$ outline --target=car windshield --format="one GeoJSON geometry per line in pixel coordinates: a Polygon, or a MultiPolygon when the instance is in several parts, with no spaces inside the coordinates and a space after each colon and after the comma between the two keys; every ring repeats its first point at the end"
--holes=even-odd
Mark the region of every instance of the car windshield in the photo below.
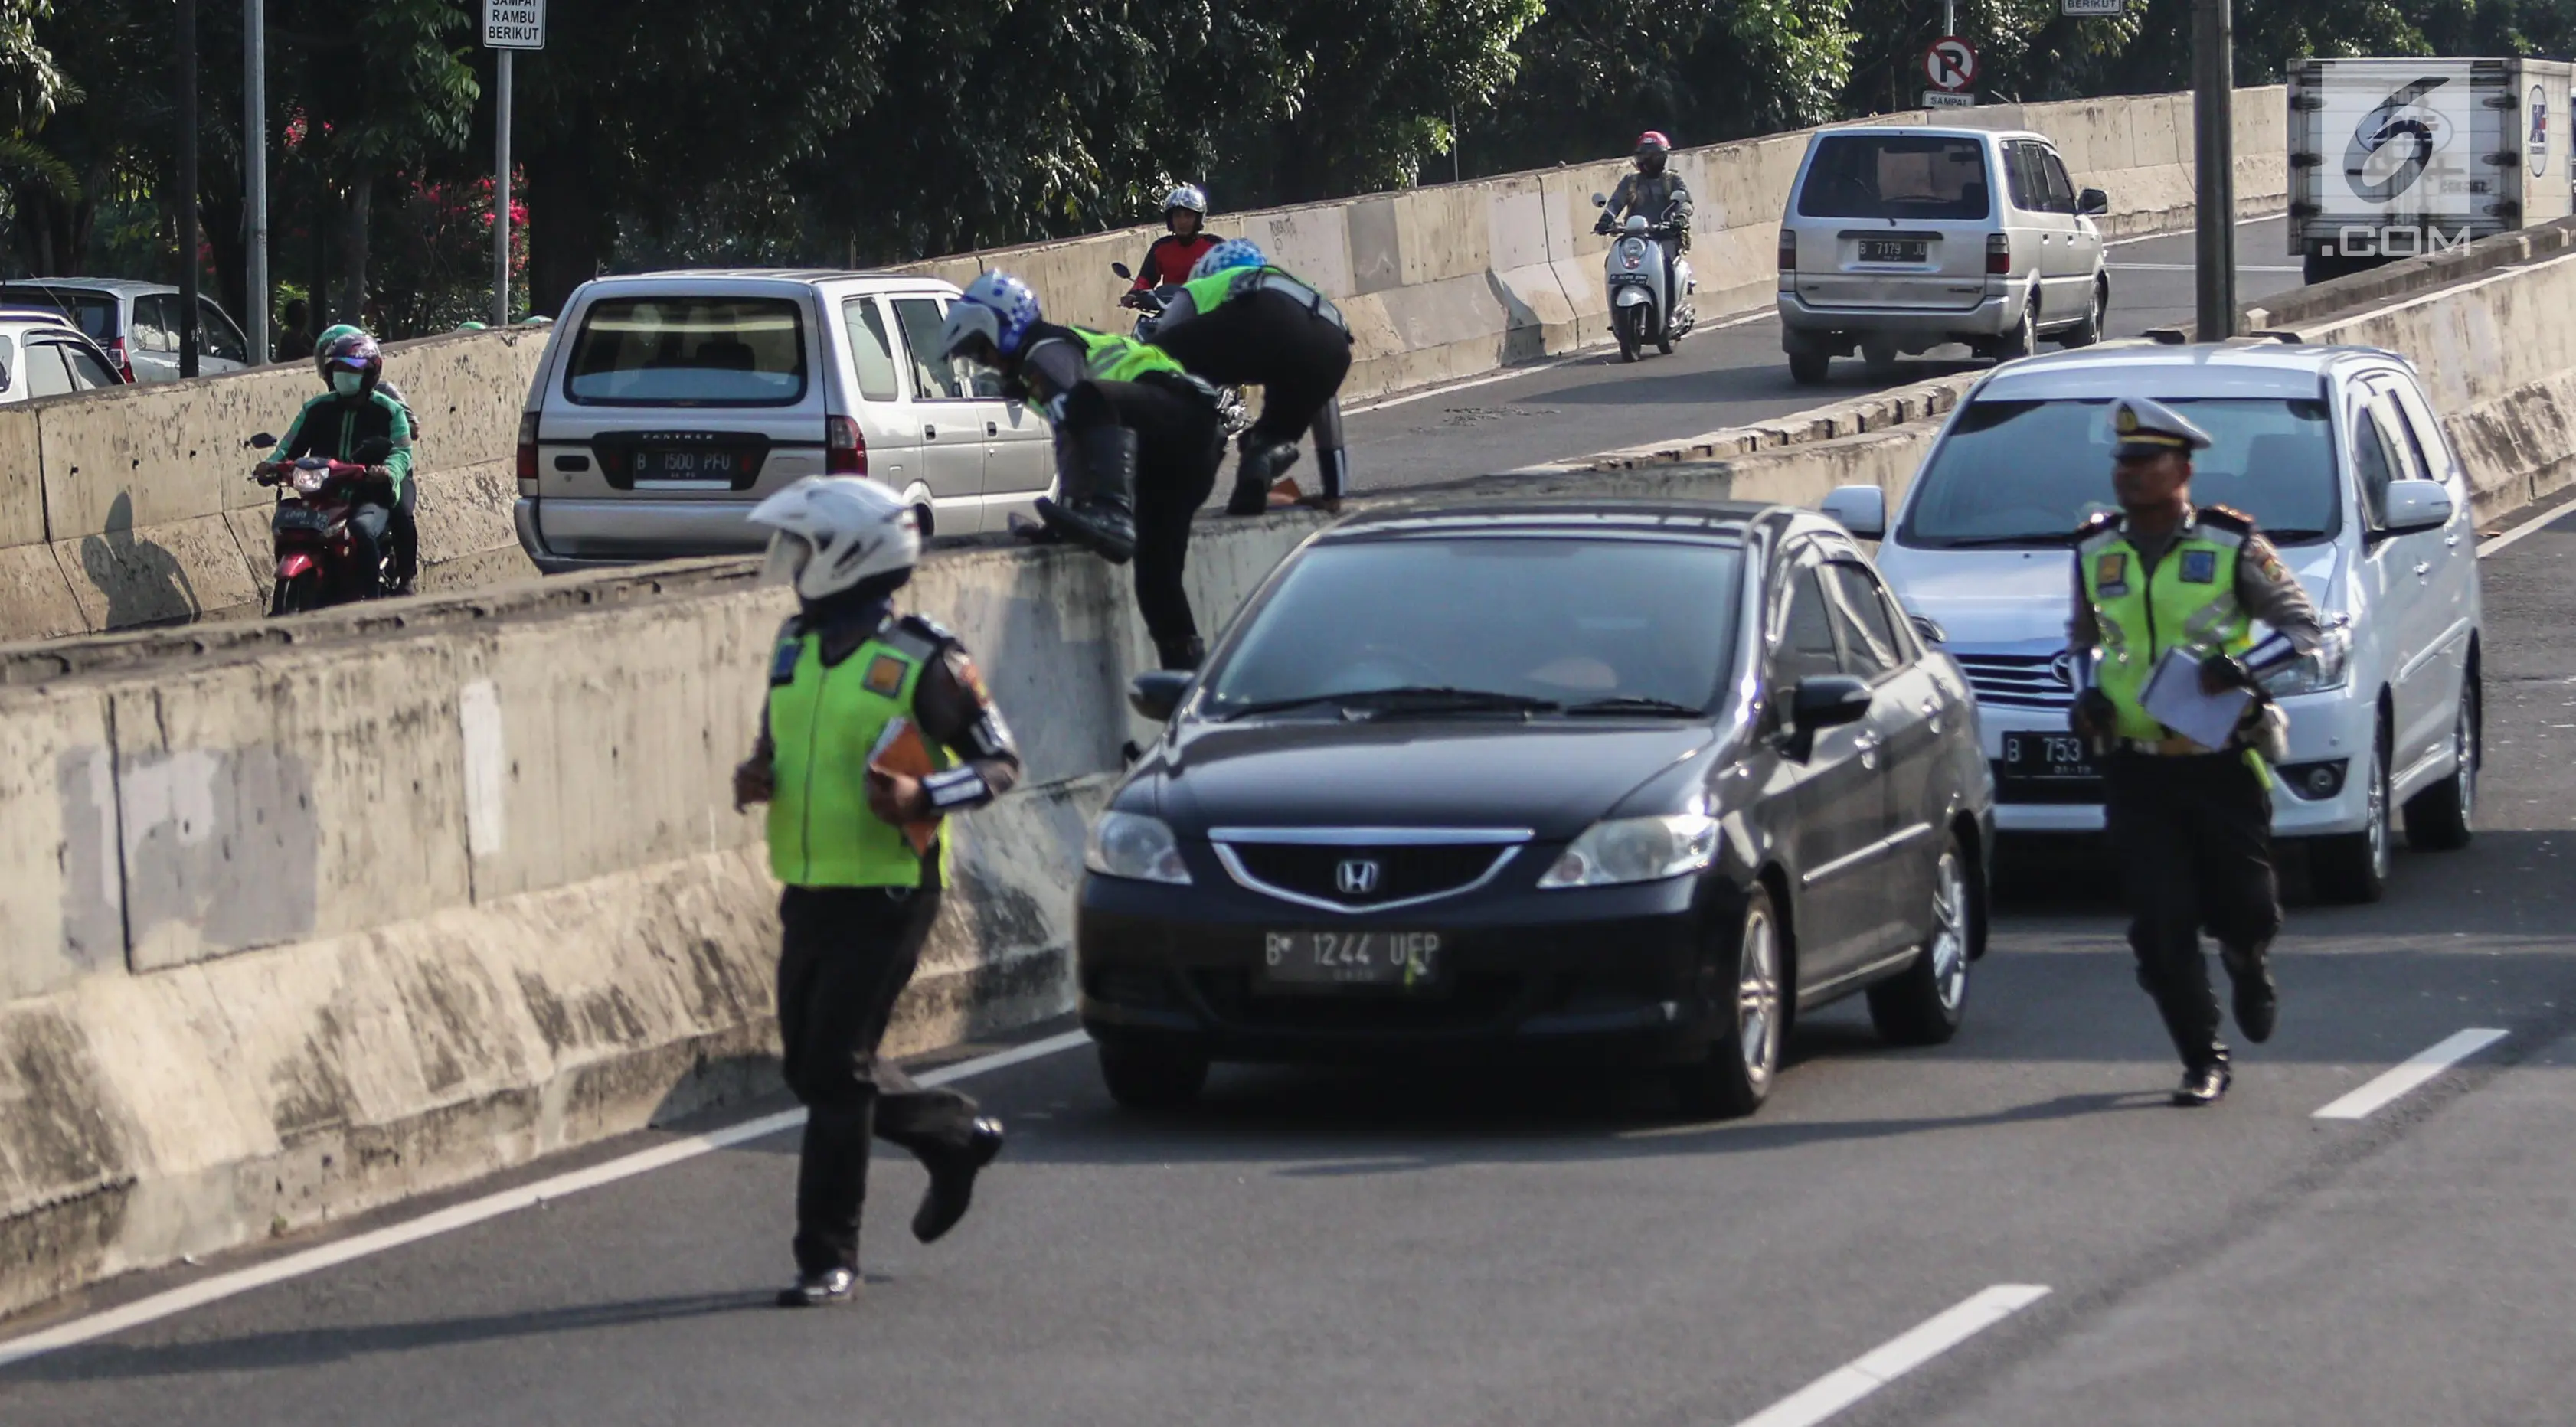
{"type": "Polygon", "coordinates": [[[1342,698],[1381,709],[1396,701],[1523,712],[1696,712],[1710,705],[1730,664],[1739,602],[1741,549],[1711,542],[1557,537],[1458,536],[1355,541],[1322,545],[1301,556],[1261,605],[1212,677],[1205,711],[1213,717],[1310,701],[1327,708],[1342,698]]]}
{"type": "Polygon", "coordinates": [[[0,285],[0,304],[59,313],[67,317],[93,340],[104,343],[115,338],[116,303],[114,298],[99,294],[39,285],[0,285]]]}
{"type": "Polygon", "coordinates": [[[787,405],[802,399],[807,381],[799,303],[785,298],[656,297],[602,300],[588,308],[572,353],[566,391],[575,402],[696,406],[787,405]]]}
{"type": "MultiPolygon", "coordinates": [[[[1896,536],[1900,544],[1923,548],[2062,543],[2091,514],[2115,508],[2111,479],[2113,441],[2107,400],[1987,400],[1966,408],[1918,478],[1919,489],[1896,536]]],[[[2278,544],[2331,539],[2341,524],[2328,407],[2318,399],[2165,399],[2168,404],[2206,431],[2215,444],[2194,457],[2190,497],[2200,505],[2221,504],[2246,512],[2278,544]]]]}
{"type": "Polygon", "coordinates": [[[1984,143],[1972,138],[1865,134],[1821,136],[1797,201],[1800,216],[1823,218],[1974,221],[1990,216],[1991,202],[1984,143]]]}

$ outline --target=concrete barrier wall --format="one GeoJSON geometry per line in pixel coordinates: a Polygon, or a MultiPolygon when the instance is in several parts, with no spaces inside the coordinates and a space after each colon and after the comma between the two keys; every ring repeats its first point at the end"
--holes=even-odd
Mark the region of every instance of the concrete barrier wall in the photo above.
{"type": "MultiPolygon", "coordinates": [[[[308,369],[291,366],[0,409],[0,639],[34,639],[168,622],[257,615],[268,597],[267,493],[247,483],[247,435],[279,430],[314,388],[308,369]]],[[[1626,162],[1608,161],[1285,209],[1217,216],[1215,229],[1256,238],[1284,265],[1323,286],[1345,310],[1358,343],[1345,395],[1354,400],[1471,375],[1608,340],[1601,254],[1589,194],[1614,188],[1626,162]]],[[[510,524],[516,421],[545,337],[544,329],[448,335],[389,347],[388,367],[422,419],[419,512],[426,590],[471,588],[528,571],[510,524]]],[[[2187,224],[2192,212],[2188,96],[2162,95],[1944,112],[1941,122],[2040,130],[2057,139],[2077,176],[2112,195],[2105,227],[2121,235],[2187,224]]],[[[1811,134],[1802,132],[1678,151],[1672,161],[1697,196],[1693,256],[1704,318],[1759,308],[1772,301],[1778,217],[1811,134]]],[[[1127,326],[1111,261],[1137,262],[1155,230],[1137,227],[1073,240],[928,260],[905,268],[963,284],[987,266],[1008,267],[1033,281],[1057,317],[1116,330],[1127,326]]],[[[2282,91],[2263,88],[2238,96],[2239,206],[2251,214],[2285,201],[2282,91]]],[[[1921,111],[1871,122],[1923,123],[1921,111]]]]}

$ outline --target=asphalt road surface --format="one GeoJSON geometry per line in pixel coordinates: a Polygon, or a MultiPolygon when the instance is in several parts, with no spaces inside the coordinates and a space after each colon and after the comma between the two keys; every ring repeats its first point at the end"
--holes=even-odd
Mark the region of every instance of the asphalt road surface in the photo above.
{"type": "MultiPolygon", "coordinates": [[[[1850,1002],[1803,1023],[1770,1106],[1748,1122],[1689,1123],[1653,1085],[1634,1080],[1221,1069],[1196,1110],[1143,1116],[1111,1107],[1085,1052],[1064,1048],[965,1079],[1015,1130],[965,1226],[933,1249],[904,1232],[923,1178],[898,1155],[879,1162],[861,1305],[800,1315],[765,1306],[786,1273],[794,1137],[777,1133],[354,1259],[0,1368],[0,1423],[43,1424],[674,1424],[836,1421],[869,1424],[1714,1424],[2007,1427],[2563,1421],[2576,1394],[2576,1252],[2567,1229],[2576,1150],[2576,505],[2485,560],[2488,760],[2476,842],[2462,853],[2400,853],[2388,901],[2370,908],[2294,905],[2277,951],[2285,1011],[2272,1044],[2239,1048],[2237,1089],[2215,1110],[2179,1112],[2163,1102],[2178,1071],[2092,876],[2021,877],[1975,980],[1961,1037],[1932,1051],[1882,1048],[1850,1002]],[[2382,1076],[2420,1052],[2480,1028],[2502,1037],[2391,1099],[2382,1076]]],[[[12,1331],[39,1330],[300,1248],[120,1284],[12,1331]]],[[[475,1188],[462,1198],[676,1142],[651,1134],[475,1188]]]]}
{"type": "MultiPolygon", "coordinates": [[[[1746,424],[1932,377],[1979,369],[1960,346],[1901,361],[1893,382],[1872,381],[1857,359],[1834,363],[1832,383],[1819,389],[1792,383],[1780,347],[1777,321],[1766,313],[1752,321],[1694,331],[1669,357],[1653,355],[1625,365],[1609,350],[1408,397],[1355,412],[1345,420],[1355,488],[1370,489],[1462,478],[1746,424]]],[[[2120,243],[2110,249],[2111,336],[2138,336],[2151,327],[2191,321],[2195,309],[2192,235],[2182,233],[2120,243]]],[[[2268,217],[2237,227],[2240,297],[2247,301],[2301,285],[2297,259],[2284,256],[2285,219],[2268,217]]]]}

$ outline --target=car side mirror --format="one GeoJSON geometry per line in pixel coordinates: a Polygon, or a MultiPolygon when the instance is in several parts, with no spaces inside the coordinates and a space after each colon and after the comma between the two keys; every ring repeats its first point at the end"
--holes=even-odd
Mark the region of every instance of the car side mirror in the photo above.
{"type": "Polygon", "coordinates": [[[1928,644],[1937,647],[1948,643],[1946,628],[1927,616],[1916,614],[1909,617],[1919,637],[1928,644]]]}
{"type": "Polygon", "coordinates": [[[1591,204],[1597,208],[1606,207],[1607,199],[1606,195],[1595,191],[1590,196],[1591,204]]]}
{"type": "Polygon", "coordinates": [[[250,449],[265,450],[272,448],[277,444],[277,439],[273,434],[266,432],[260,432],[250,437],[246,444],[250,449]]]}
{"type": "Polygon", "coordinates": [[[1821,512],[1838,521],[1857,539],[1878,540],[1884,538],[1886,519],[1885,491],[1875,485],[1850,485],[1836,488],[1821,502],[1821,512]]]}
{"type": "Polygon", "coordinates": [[[1865,681],[1848,675],[1813,675],[1799,681],[1789,693],[1786,756],[1800,763],[1812,755],[1815,736],[1825,730],[1855,722],[1866,716],[1874,699],[1865,681]]]}
{"type": "Polygon", "coordinates": [[[2454,513],[2454,503],[2447,488],[2440,482],[2428,480],[2399,480],[2391,483],[2386,490],[2384,529],[2391,536],[2439,528],[2448,523],[2454,513]]]}
{"type": "Polygon", "coordinates": [[[1110,267],[1116,276],[1123,279],[1132,279],[1133,274],[1129,268],[1122,262],[1113,261],[1110,267]]]}
{"type": "Polygon", "coordinates": [[[2107,213],[2109,202],[2107,192],[2098,188],[2085,188],[2079,194],[2077,200],[2077,213],[2084,216],[2099,216],[2107,213]]]}
{"type": "Polygon", "coordinates": [[[1170,722],[1194,676],[1189,671],[1171,670],[1155,670],[1136,675],[1131,682],[1128,702],[1139,716],[1157,722],[1170,722]]]}

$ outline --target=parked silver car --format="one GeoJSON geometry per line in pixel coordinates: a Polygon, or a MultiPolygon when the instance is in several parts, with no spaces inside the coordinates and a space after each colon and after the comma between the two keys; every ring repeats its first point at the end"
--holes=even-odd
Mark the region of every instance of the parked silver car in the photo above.
{"type": "MultiPolygon", "coordinates": [[[[125,279],[78,277],[47,277],[0,283],[0,304],[59,312],[102,348],[125,381],[149,383],[179,380],[181,293],[175,286],[125,279]]],[[[199,297],[199,372],[208,376],[252,366],[246,338],[231,317],[209,297],[199,297]]]]}
{"type": "Polygon", "coordinates": [[[936,356],[935,338],[958,289],[935,279],[877,274],[762,270],[677,272],[595,279],[568,299],[525,402],[517,455],[516,531],[531,560],[548,572],[650,559],[756,552],[767,536],[744,517],[764,497],[806,475],[862,474],[895,489],[918,509],[924,535],[998,530],[1048,489],[1053,472],[1051,433],[1041,415],[1001,396],[995,374],[936,356]]]}
{"type": "Polygon", "coordinates": [[[2102,236],[2092,218],[2108,209],[2101,189],[2076,190],[2063,160],[2045,137],[2031,132],[1889,126],[1838,128],[1816,134],[1802,163],[1780,228],[1777,308],[1791,373],[1802,384],[1822,383],[1832,358],[1858,352],[1875,368],[1947,343],[1966,343],[1979,355],[2004,361],[2031,354],[2044,337],[2074,348],[2100,339],[2110,298],[2102,236]]]}

